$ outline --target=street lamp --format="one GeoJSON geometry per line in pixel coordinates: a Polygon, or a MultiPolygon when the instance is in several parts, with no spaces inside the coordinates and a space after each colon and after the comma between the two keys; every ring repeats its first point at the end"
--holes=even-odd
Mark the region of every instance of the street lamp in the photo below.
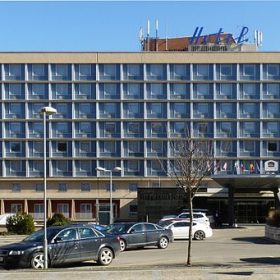
{"type": "Polygon", "coordinates": [[[47,175],[47,162],[46,164],[47,151],[46,138],[47,140],[46,121],[46,116],[49,116],[54,114],[58,112],[55,108],[49,107],[45,107],[41,108],[40,112],[43,116],[43,140],[44,146],[43,151],[44,161],[43,159],[44,171],[44,245],[43,243],[44,251],[44,268],[48,270],[48,254],[47,229],[47,183],[46,179],[47,175]]]}
{"type": "Polygon", "coordinates": [[[112,190],[113,192],[112,187],[113,187],[112,180],[112,172],[118,172],[122,171],[122,168],[120,167],[116,167],[111,170],[106,169],[102,167],[96,167],[97,172],[98,171],[107,172],[110,174],[110,223],[111,225],[114,221],[113,205],[112,200],[112,194],[113,196],[112,190]]]}

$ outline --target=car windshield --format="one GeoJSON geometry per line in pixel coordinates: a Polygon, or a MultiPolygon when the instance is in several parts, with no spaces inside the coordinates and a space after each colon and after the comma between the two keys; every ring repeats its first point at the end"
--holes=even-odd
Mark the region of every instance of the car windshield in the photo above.
{"type": "Polygon", "coordinates": [[[113,234],[120,233],[126,233],[127,231],[133,224],[112,224],[107,227],[107,232],[110,233],[115,233],[113,234]]]}
{"type": "MultiPolygon", "coordinates": [[[[43,242],[44,238],[44,230],[38,230],[24,239],[24,241],[35,242],[43,242]]],[[[58,228],[54,228],[50,229],[47,229],[47,240],[49,241],[62,229],[58,228]]]]}

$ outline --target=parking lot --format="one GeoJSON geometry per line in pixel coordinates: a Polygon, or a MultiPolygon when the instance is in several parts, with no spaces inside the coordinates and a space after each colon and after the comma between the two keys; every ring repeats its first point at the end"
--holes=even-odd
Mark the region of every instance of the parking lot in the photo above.
{"type": "MultiPolygon", "coordinates": [[[[185,267],[188,240],[176,241],[164,250],[153,247],[147,247],[143,249],[129,250],[121,253],[113,262],[109,267],[102,267],[98,266],[92,262],[88,262],[55,268],[50,268],[49,272],[37,271],[33,271],[30,269],[15,269],[8,271],[0,268],[0,279],[15,279],[19,274],[21,279],[35,279],[39,274],[42,279],[74,279],[70,276],[75,270],[75,279],[80,279],[89,272],[96,273],[96,279],[117,279],[116,276],[122,274],[121,279],[180,279],[180,273],[186,269],[190,269],[194,274],[199,273],[197,279],[232,279],[227,277],[227,273],[245,275],[250,276],[254,275],[255,279],[262,279],[263,273],[266,273],[266,279],[279,279],[280,268],[279,270],[280,259],[279,254],[280,244],[275,244],[269,241],[264,238],[264,225],[258,225],[254,226],[245,226],[231,229],[227,228],[221,229],[215,229],[213,237],[200,241],[193,241],[192,258],[192,268],[185,267]],[[142,276],[150,271],[150,275],[145,278],[142,276]],[[172,270],[178,277],[172,278],[172,270]],[[201,273],[207,278],[200,278],[201,273]]],[[[13,242],[17,238],[11,237],[0,237],[0,244],[13,242]]],[[[181,279],[188,279],[186,275],[181,279]]]]}

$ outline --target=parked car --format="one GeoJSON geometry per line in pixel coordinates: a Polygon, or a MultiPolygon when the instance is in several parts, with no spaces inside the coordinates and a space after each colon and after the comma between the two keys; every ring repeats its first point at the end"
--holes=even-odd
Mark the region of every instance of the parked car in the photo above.
{"type": "MultiPolygon", "coordinates": [[[[80,262],[90,260],[96,261],[101,265],[109,265],[120,251],[120,244],[118,236],[112,235],[106,235],[97,230],[92,227],[84,225],[68,225],[64,226],[56,226],[47,228],[48,252],[49,262],[50,266],[73,262],[80,262]]],[[[15,266],[24,267],[31,267],[35,269],[44,269],[44,256],[43,249],[44,231],[40,230],[35,232],[20,242],[7,245],[0,247],[0,265],[7,267],[15,266]]]]}
{"type": "Polygon", "coordinates": [[[15,213],[7,213],[5,214],[1,214],[0,217],[0,226],[6,226],[7,220],[9,217],[16,215],[15,213]]]}
{"type": "MultiPolygon", "coordinates": [[[[184,220],[181,219],[177,220],[171,220],[163,222],[163,227],[169,229],[171,229],[173,233],[174,239],[188,239],[189,234],[189,230],[190,224],[189,220],[184,220]]],[[[192,235],[195,240],[203,240],[204,238],[211,237],[213,234],[212,228],[210,226],[203,223],[197,222],[193,222],[192,235]]]]}
{"type": "MultiPolygon", "coordinates": [[[[203,223],[209,226],[210,226],[210,222],[208,218],[205,213],[199,212],[193,212],[193,221],[203,223]]],[[[157,223],[161,226],[164,221],[176,219],[190,219],[190,213],[188,212],[184,212],[174,217],[164,217],[157,223]]]]}
{"type": "Polygon", "coordinates": [[[156,246],[161,249],[168,248],[169,242],[173,242],[173,234],[171,229],[164,229],[158,225],[151,223],[141,222],[136,223],[116,223],[108,226],[107,232],[112,234],[116,234],[120,236],[120,248],[122,252],[128,248],[149,246],[152,245],[156,246]]]}

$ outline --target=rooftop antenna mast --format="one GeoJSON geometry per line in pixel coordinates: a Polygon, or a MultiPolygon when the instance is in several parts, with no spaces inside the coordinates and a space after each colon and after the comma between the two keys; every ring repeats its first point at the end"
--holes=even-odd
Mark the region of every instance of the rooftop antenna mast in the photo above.
{"type": "Polygon", "coordinates": [[[148,18],[147,23],[147,51],[149,51],[150,47],[149,46],[149,42],[150,28],[150,21],[148,18]]]}
{"type": "Polygon", "coordinates": [[[144,34],[143,29],[144,28],[140,27],[139,34],[139,40],[141,45],[141,49],[143,52],[144,48],[144,34]]]}
{"type": "Polygon", "coordinates": [[[257,47],[260,48],[262,46],[263,38],[263,33],[261,31],[257,30],[255,30],[254,35],[254,40],[257,47]]]}
{"type": "Polygon", "coordinates": [[[157,18],[155,23],[156,33],[156,51],[158,51],[158,33],[159,23],[157,18]]]}

